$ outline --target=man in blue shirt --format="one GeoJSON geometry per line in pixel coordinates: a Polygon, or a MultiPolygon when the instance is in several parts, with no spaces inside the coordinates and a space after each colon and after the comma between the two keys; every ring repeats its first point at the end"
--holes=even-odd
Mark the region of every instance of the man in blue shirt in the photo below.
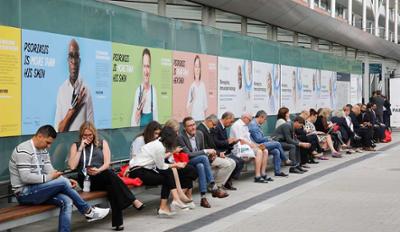
{"type": "Polygon", "coordinates": [[[266,122],[267,118],[267,113],[263,110],[261,110],[256,113],[255,117],[248,126],[251,138],[255,143],[259,144],[263,144],[268,150],[269,153],[273,155],[275,176],[280,176],[284,177],[289,176],[281,171],[281,160],[286,164],[290,164],[290,160],[285,156],[284,151],[280,143],[272,140],[268,140],[263,134],[261,126],[266,122]]]}

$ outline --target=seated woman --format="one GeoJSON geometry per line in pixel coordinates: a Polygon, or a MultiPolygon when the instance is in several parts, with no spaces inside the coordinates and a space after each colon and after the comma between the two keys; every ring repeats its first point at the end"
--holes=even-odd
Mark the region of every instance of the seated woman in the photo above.
{"type": "MultiPolygon", "coordinates": [[[[341,155],[334,147],[333,141],[331,135],[329,134],[328,133],[333,124],[329,124],[327,119],[330,114],[330,110],[326,108],[319,110],[320,111],[319,115],[314,110],[311,114],[311,111],[309,117],[306,121],[305,128],[308,134],[309,133],[314,133],[318,135],[318,138],[323,149],[330,149],[332,153],[332,157],[336,158],[340,158],[342,156],[341,155]],[[308,121],[309,123],[306,122],[308,121]]],[[[319,158],[322,159],[327,159],[325,158],[321,157],[319,158]]]]}
{"type": "MultiPolygon", "coordinates": [[[[177,208],[184,209],[190,207],[181,201],[177,190],[172,170],[172,168],[180,169],[185,168],[186,163],[180,162],[169,164],[164,161],[169,158],[177,148],[177,134],[171,127],[164,127],[160,133],[160,138],[145,144],[140,151],[130,162],[130,170],[128,174],[129,177],[134,178],[138,177],[142,180],[144,185],[153,186],[162,185],[160,207],[158,211],[158,215],[163,216],[172,216],[176,213],[171,211],[168,202],[169,195],[172,194],[173,200],[171,204],[171,208],[177,208]]],[[[182,183],[188,183],[192,181],[189,178],[183,175],[182,178],[182,183]]]]}
{"type": "MultiPolygon", "coordinates": [[[[132,160],[136,155],[140,153],[142,147],[146,144],[159,138],[162,127],[157,121],[152,121],[145,127],[144,131],[135,138],[131,145],[130,154],[132,160]]],[[[180,198],[182,202],[187,203],[192,210],[195,206],[191,199],[192,199],[191,191],[193,187],[191,182],[183,184],[184,188],[182,191],[181,183],[178,172],[177,168],[172,168],[177,189],[180,198]]],[[[181,175],[187,175],[190,177],[194,178],[193,180],[197,178],[197,174],[195,169],[190,166],[186,166],[185,168],[178,170],[181,175]]],[[[172,127],[175,131],[175,127],[179,128],[179,123],[174,120],[168,120],[165,125],[172,127]]],[[[126,170],[129,171],[129,169],[126,170]]]]}
{"type": "Polygon", "coordinates": [[[108,144],[105,140],[99,140],[96,128],[94,126],[91,122],[86,122],[81,125],[79,133],[79,142],[73,143],[70,149],[70,154],[68,162],[69,167],[73,170],[78,168],[78,183],[84,190],[89,189],[92,191],[107,191],[107,195],[112,209],[112,226],[117,230],[124,230],[122,210],[132,205],[139,210],[143,208],[143,203],[136,199],[132,192],[129,189],[122,181],[110,168],[110,164],[111,156],[108,144]]]}
{"type": "Polygon", "coordinates": [[[281,125],[287,122],[288,121],[290,121],[290,116],[289,109],[286,107],[281,107],[278,111],[276,124],[275,127],[276,128],[277,128],[281,125]]]}

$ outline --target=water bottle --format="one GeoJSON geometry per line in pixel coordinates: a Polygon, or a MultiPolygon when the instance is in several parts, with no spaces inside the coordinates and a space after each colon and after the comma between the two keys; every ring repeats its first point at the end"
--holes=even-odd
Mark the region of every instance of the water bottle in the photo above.
{"type": "Polygon", "coordinates": [[[91,183],[90,182],[89,175],[86,175],[83,183],[83,192],[90,192],[90,187],[91,183]]]}

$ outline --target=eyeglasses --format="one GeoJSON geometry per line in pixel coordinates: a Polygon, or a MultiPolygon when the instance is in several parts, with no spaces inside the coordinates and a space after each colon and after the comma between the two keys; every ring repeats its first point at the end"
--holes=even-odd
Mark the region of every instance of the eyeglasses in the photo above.
{"type": "Polygon", "coordinates": [[[93,133],[89,133],[91,134],[83,134],[83,137],[92,137],[93,135],[93,133]]]}
{"type": "Polygon", "coordinates": [[[192,127],[196,125],[195,123],[191,123],[193,124],[186,125],[186,127],[192,127]]]}
{"type": "Polygon", "coordinates": [[[68,54],[68,60],[71,61],[73,60],[76,61],[80,59],[80,55],[79,52],[71,52],[69,53],[68,54]]]}

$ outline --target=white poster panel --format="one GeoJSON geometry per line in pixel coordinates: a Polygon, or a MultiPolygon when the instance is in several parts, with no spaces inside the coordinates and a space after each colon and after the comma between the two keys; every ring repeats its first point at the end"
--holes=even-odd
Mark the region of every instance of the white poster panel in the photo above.
{"type": "Polygon", "coordinates": [[[353,105],[358,103],[358,75],[354,74],[351,74],[350,83],[350,104],[352,104],[353,105]]]}
{"type": "Polygon", "coordinates": [[[281,89],[281,102],[282,106],[289,108],[290,113],[297,113],[296,105],[300,94],[297,93],[298,90],[297,85],[297,81],[299,73],[297,67],[282,65],[281,68],[282,75],[281,84],[282,82],[281,89]]]}
{"type": "Polygon", "coordinates": [[[318,108],[331,108],[331,93],[330,88],[331,78],[332,72],[330,71],[325,70],[321,70],[320,81],[320,92],[318,108]]]}
{"type": "Polygon", "coordinates": [[[301,81],[298,81],[298,86],[300,82],[301,84],[301,90],[300,101],[297,102],[297,107],[298,111],[307,110],[311,108],[315,108],[316,106],[315,90],[317,75],[317,70],[315,69],[303,68],[302,67],[300,75],[301,81]]]}
{"type": "Polygon", "coordinates": [[[276,115],[279,108],[280,84],[280,79],[278,70],[279,66],[275,64],[264,63],[255,61],[253,64],[253,69],[254,79],[253,86],[254,84],[253,104],[253,108],[251,113],[254,115],[257,111],[261,110],[265,110],[268,115],[276,115]],[[278,88],[275,87],[277,83],[278,88]]]}
{"type": "Polygon", "coordinates": [[[251,102],[252,94],[253,83],[252,76],[252,66],[251,62],[246,61],[239,59],[220,57],[218,57],[218,112],[219,118],[225,111],[231,111],[236,117],[240,117],[240,115],[244,112],[251,110],[252,106],[252,100],[251,102]]]}
{"type": "Polygon", "coordinates": [[[391,126],[394,127],[400,127],[400,93],[399,89],[400,83],[400,78],[394,78],[390,79],[390,98],[392,114],[391,117],[391,126]]]}
{"type": "Polygon", "coordinates": [[[330,102],[330,108],[334,110],[336,110],[338,106],[337,105],[337,73],[335,72],[331,72],[331,74],[329,82],[329,86],[330,102]]]}
{"type": "Polygon", "coordinates": [[[348,73],[337,73],[337,81],[336,100],[336,109],[340,109],[347,104],[351,103],[350,102],[350,74],[348,73]]]}

